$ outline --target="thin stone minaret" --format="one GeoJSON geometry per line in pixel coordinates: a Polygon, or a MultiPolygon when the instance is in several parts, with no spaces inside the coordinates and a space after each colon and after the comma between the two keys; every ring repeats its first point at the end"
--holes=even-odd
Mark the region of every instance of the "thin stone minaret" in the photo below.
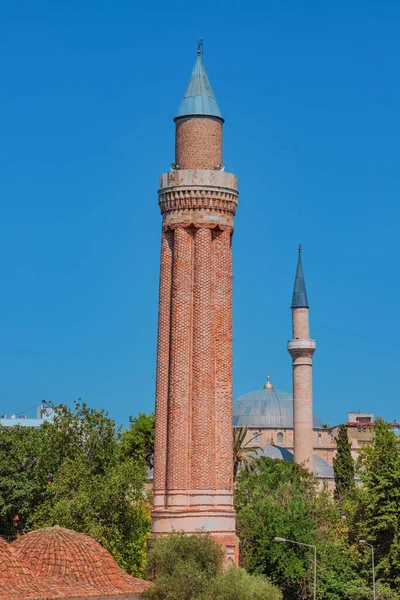
{"type": "Polygon", "coordinates": [[[288,350],[292,357],[293,377],[294,433],[294,456],[295,462],[306,467],[309,471],[313,472],[313,418],[312,395],[312,359],[316,346],[315,340],[309,338],[309,308],[303,271],[301,255],[301,246],[299,246],[297,267],[292,300],[292,331],[293,339],[288,342],[288,350]]]}
{"type": "Polygon", "coordinates": [[[159,204],[162,216],[162,231],[157,364],[154,484],[154,506],[152,514],[152,536],[164,535],[174,530],[193,533],[200,529],[211,532],[225,548],[227,562],[238,562],[238,542],[235,532],[235,515],[233,505],[232,424],[232,263],[231,244],[238,193],[236,176],[223,171],[222,154],[222,134],[223,120],[202,62],[200,44],[198,54],[190,80],[176,117],[175,159],[170,172],[162,174],[159,195],[159,204]]]}

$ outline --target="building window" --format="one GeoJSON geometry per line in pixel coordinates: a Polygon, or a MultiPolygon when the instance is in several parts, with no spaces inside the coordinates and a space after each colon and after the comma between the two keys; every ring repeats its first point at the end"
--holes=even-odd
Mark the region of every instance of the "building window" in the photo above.
{"type": "Polygon", "coordinates": [[[367,416],[365,417],[356,417],[356,422],[361,423],[371,423],[371,417],[367,416]]]}
{"type": "Polygon", "coordinates": [[[260,433],[258,432],[256,432],[253,436],[252,442],[255,444],[259,444],[260,442],[260,433]]]}
{"type": "Polygon", "coordinates": [[[283,444],[284,440],[284,438],[283,433],[279,432],[277,435],[277,444],[283,444]]]}
{"type": "Polygon", "coordinates": [[[321,435],[322,434],[318,433],[318,445],[321,445],[321,435]]]}

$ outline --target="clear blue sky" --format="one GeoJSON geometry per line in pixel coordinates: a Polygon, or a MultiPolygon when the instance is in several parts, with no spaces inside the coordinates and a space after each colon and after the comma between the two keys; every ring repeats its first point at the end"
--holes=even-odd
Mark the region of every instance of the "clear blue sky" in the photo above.
{"type": "Polygon", "coordinates": [[[285,346],[291,335],[290,303],[299,241],[304,245],[303,261],[310,304],[311,332],[318,342],[314,363],[314,407],[324,423],[344,422],[348,410],[372,411],[389,419],[400,418],[398,385],[399,275],[400,4],[394,1],[264,1],[140,2],[116,0],[19,1],[1,4],[0,185],[1,320],[0,413],[21,412],[45,398],[68,403],[80,396],[92,406],[105,407],[117,422],[127,424],[128,415],[152,410],[154,403],[160,228],[157,200],[158,178],[174,160],[174,118],[194,62],[198,37],[205,37],[204,62],[225,121],[224,154],[225,167],[239,176],[240,195],[234,239],[234,396],[262,387],[269,369],[275,387],[291,391],[291,362],[285,346]]]}

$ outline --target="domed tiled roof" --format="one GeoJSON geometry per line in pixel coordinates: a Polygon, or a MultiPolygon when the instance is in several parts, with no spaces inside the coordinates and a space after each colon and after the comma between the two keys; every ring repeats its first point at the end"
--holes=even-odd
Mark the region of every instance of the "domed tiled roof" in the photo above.
{"type": "MultiPolygon", "coordinates": [[[[245,394],[236,399],[233,404],[233,423],[234,427],[241,427],[247,425],[251,427],[264,427],[288,429],[293,428],[293,396],[286,392],[275,389],[271,385],[269,389],[256,390],[245,394]]],[[[313,419],[313,428],[322,428],[321,422],[314,412],[313,419]]]]}
{"type": "MultiPolygon", "coordinates": [[[[273,459],[278,459],[290,462],[294,462],[294,457],[292,452],[286,448],[273,445],[261,446],[257,454],[260,456],[266,456],[273,459]]],[[[334,479],[334,473],[333,468],[326,460],[319,456],[314,454],[313,457],[313,470],[314,474],[317,478],[328,479],[334,479]]]]}
{"type": "Polygon", "coordinates": [[[13,547],[0,537],[0,588],[5,585],[16,586],[20,584],[28,584],[34,575],[31,570],[24,560],[20,559],[13,547]]]}
{"type": "MultiPolygon", "coordinates": [[[[12,545],[0,538],[0,600],[33,600],[45,598],[66,598],[71,595],[71,586],[54,581],[50,582],[45,579],[41,579],[36,576],[28,564],[20,557],[12,545]],[[53,591],[56,586],[58,590],[55,594],[53,591]],[[64,588],[64,594],[61,592],[64,588]]],[[[85,594],[89,597],[89,592],[85,594]]]]}
{"type": "MultiPolygon", "coordinates": [[[[118,566],[109,552],[89,536],[56,526],[31,532],[20,537],[12,543],[17,556],[25,561],[39,577],[52,578],[73,581],[81,585],[91,587],[91,595],[110,594],[129,594],[140,593],[150,584],[129,575],[118,566]]],[[[85,593],[76,595],[89,595],[85,593]]]]}

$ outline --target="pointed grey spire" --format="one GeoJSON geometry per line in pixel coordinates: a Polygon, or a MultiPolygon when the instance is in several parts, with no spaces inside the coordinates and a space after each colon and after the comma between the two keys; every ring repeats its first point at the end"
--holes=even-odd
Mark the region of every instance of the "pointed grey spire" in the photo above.
{"type": "Polygon", "coordinates": [[[299,245],[298,252],[298,260],[292,300],[291,308],[309,308],[303,271],[301,255],[302,249],[301,245],[299,245]]]}
{"type": "Polygon", "coordinates": [[[217,103],[201,58],[200,44],[199,46],[197,57],[187,88],[183,99],[180,105],[176,118],[187,116],[197,115],[214,116],[223,119],[217,103]]]}

